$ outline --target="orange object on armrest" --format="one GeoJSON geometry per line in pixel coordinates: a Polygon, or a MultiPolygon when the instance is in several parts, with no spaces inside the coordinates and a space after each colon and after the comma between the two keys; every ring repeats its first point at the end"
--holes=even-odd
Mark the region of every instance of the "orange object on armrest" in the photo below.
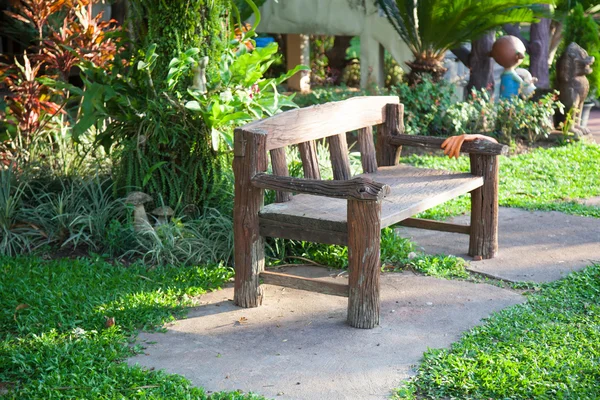
{"type": "Polygon", "coordinates": [[[495,139],[488,136],[483,135],[479,134],[464,134],[462,135],[452,136],[448,138],[442,143],[441,147],[444,151],[444,154],[450,157],[458,158],[459,156],[462,145],[465,141],[473,141],[478,139],[490,141],[494,143],[499,143],[495,139]]]}

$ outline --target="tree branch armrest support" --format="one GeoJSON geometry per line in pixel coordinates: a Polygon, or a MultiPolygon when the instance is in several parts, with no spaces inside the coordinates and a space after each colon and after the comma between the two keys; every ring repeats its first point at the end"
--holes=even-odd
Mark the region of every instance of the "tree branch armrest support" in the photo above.
{"type": "Polygon", "coordinates": [[[379,183],[363,177],[357,177],[349,180],[339,181],[330,181],[289,177],[279,176],[263,173],[258,173],[252,179],[252,185],[258,188],[300,193],[321,196],[337,198],[350,199],[361,201],[377,201],[382,199],[390,193],[390,187],[385,184],[379,183]]]}
{"type": "MultiPolygon", "coordinates": [[[[418,135],[413,135],[399,134],[390,138],[390,144],[398,146],[408,146],[440,150],[445,138],[434,137],[418,135]]],[[[478,140],[480,139],[470,142],[464,142],[461,148],[461,152],[465,153],[474,154],[495,156],[496,155],[507,155],[509,148],[505,145],[485,140],[478,140]]]]}

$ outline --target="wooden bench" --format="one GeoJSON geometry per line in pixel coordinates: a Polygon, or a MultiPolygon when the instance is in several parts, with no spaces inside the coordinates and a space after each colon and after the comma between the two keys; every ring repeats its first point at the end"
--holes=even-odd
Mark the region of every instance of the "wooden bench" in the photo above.
{"type": "Polygon", "coordinates": [[[376,97],[362,97],[285,112],[263,120],[251,123],[235,131],[233,168],[235,176],[234,232],[235,248],[235,304],[242,307],[257,307],[263,302],[260,282],[349,297],[348,324],[358,328],[374,328],[379,322],[380,237],[382,228],[399,223],[406,226],[466,234],[470,235],[469,255],[485,259],[494,257],[497,251],[498,209],[498,155],[508,152],[506,146],[482,140],[464,143],[460,151],[470,154],[471,174],[416,168],[398,163],[402,145],[438,149],[444,139],[403,134],[403,106],[395,96],[376,97]],[[275,237],[332,244],[347,245],[349,249],[349,284],[345,285],[264,271],[264,237],[275,237]],[[471,193],[471,225],[467,226],[412,218],[416,214],[466,193],[471,193]],[[317,160],[315,139],[327,138],[334,177],[332,181],[321,180],[317,160]],[[346,132],[357,131],[364,174],[351,178],[346,132]],[[289,178],[284,147],[298,144],[305,178],[289,178]],[[276,190],[276,203],[263,207],[265,189],[276,190]],[[269,152],[273,174],[266,174],[269,152]],[[377,127],[377,138],[373,138],[373,126],[377,127]]]}

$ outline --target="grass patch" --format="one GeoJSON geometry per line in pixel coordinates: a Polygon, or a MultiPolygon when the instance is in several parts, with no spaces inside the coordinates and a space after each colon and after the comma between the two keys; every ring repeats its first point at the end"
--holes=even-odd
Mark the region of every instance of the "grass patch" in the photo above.
{"type": "MultiPolygon", "coordinates": [[[[515,156],[501,158],[500,169],[499,202],[500,206],[524,208],[530,210],[558,211],[581,216],[600,218],[600,207],[587,206],[577,203],[574,199],[584,199],[600,195],[600,145],[580,143],[546,149],[536,149],[528,153],[515,156]]],[[[451,160],[446,157],[426,156],[413,156],[403,159],[404,162],[420,167],[442,169],[465,172],[469,172],[469,158],[464,156],[456,160],[451,160]]],[[[463,196],[420,214],[420,217],[440,220],[468,212],[469,208],[469,196],[463,196]]]]}
{"type": "Polygon", "coordinates": [[[494,315],[482,326],[474,328],[449,349],[428,350],[425,354],[417,375],[407,386],[397,391],[396,398],[525,399],[586,399],[597,398],[600,385],[600,284],[600,265],[594,265],[580,272],[572,274],[560,281],[544,285],[538,293],[531,295],[527,303],[508,308],[494,315]]]}
{"type": "Polygon", "coordinates": [[[251,399],[255,396],[232,393],[206,395],[202,389],[194,388],[183,377],[129,366],[121,361],[141,350],[131,345],[138,329],[159,329],[163,324],[183,315],[186,307],[193,304],[192,297],[219,288],[232,277],[232,269],[221,267],[158,268],[150,270],[141,266],[114,266],[99,259],[67,259],[46,261],[33,257],[0,258],[0,383],[11,389],[4,397],[18,399],[76,398],[103,399],[251,399]],[[106,317],[115,317],[115,326],[105,328],[106,317]]]}
{"type": "MultiPolygon", "coordinates": [[[[410,269],[426,275],[449,279],[454,278],[467,278],[471,275],[465,270],[466,262],[461,257],[442,255],[428,255],[418,251],[414,243],[408,239],[399,236],[395,233],[393,228],[383,228],[381,235],[381,258],[383,271],[399,271],[410,269]]],[[[288,262],[297,263],[303,263],[307,260],[329,267],[343,269],[348,268],[348,250],[347,246],[331,245],[309,242],[277,240],[272,242],[269,252],[272,256],[268,264],[272,266],[281,265],[288,262]]]]}

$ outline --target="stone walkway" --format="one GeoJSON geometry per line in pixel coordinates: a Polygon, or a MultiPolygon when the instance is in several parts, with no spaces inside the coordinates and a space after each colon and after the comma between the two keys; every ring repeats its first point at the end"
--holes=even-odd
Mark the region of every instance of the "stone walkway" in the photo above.
{"type": "MultiPolygon", "coordinates": [[[[232,304],[233,290],[229,288],[202,296],[200,306],[191,310],[187,318],[169,325],[166,333],[141,333],[137,341],[146,347],[145,353],[130,359],[130,363],[181,374],[208,391],[241,390],[279,399],[387,399],[394,388],[411,376],[427,348],[447,347],[492,313],[525,300],[519,293],[491,285],[438,279],[406,273],[385,273],[381,280],[382,309],[380,326],[371,330],[352,329],[345,324],[347,299],[266,285],[263,306],[253,309],[239,309],[232,304]]],[[[543,282],[555,280],[600,260],[600,221],[553,212],[536,212],[501,208],[500,213],[500,255],[495,259],[470,263],[472,270],[510,280],[543,282]]],[[[429,253],[453,254],[466,257],[468,236],[401,228],[401,235],[410,236],[429,253]]],[[[314,267],[295,267],[292,273],[344,282],[346,277],[338,272],[314,267]]],[[[590,122],[594,136],[600,144],[600,111],[595,111],[590,122]]],[[[456,221],[465,222],[465,216],[456,221]]]]}

